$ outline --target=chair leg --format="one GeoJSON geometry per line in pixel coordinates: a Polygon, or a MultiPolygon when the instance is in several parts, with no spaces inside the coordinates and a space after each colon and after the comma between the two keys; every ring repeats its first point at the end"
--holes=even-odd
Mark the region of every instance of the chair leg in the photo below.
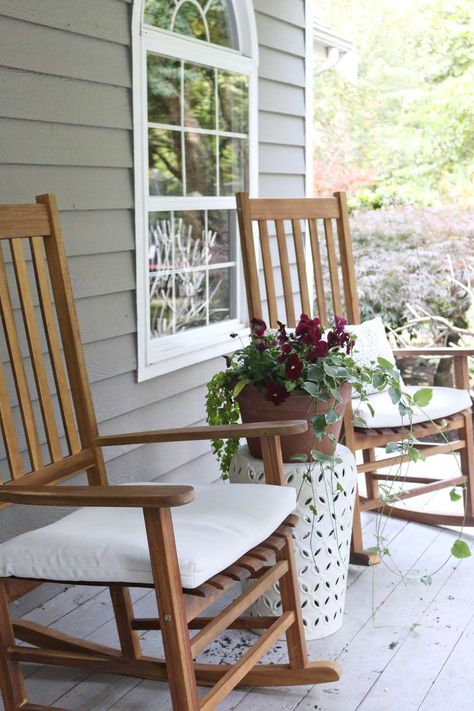
{"type": "Polygon", "coordinates": [[[18,711],[27,701],[26,691],[23,676],[19,662],[11,660],[6,653],[7,648],[15,644],[15,640],[12,626],[9,614],[9,610],[6,586],[5,580],[0,580],[0,686],[2,694],[5,711],[18,711]]]}
{"type": "Polygon", "coordinates": [[[353,524],[351,544],[350,563],[357,565],[362,565],[366,566],[380,564],[380,558],[377,554],[364,550],[363,545],[363,541],[361,517],[360,503],[358,491],[358,487],[356,486],[355,498],[354,501],[353,524]]]}
{"type": "Polygon", "coordinates": [[[280,591],[283,611],[291,611],[295,613],[296,618],[294,623],[290,626],[286,632],[289,660],[291,669],[304,669],[308,664],[308,660],[299,592],[297,585],[297,574],[294,554],[293,545],[290,535],[286,535],[285,547],[277,553],[277,558],[288,561],[288,571],[280,580],[280,591]]]}
{"type": "Polygon", "coordinates": [[[474,511],[474,437],[472,419],[472,415],[470,411],[464,414],[464,426],[459,435],[465,440],[466,444],[465,448],[460,451],[461,469],[463,475],[467,476],[467,480],[465,492],[465,505],[467,518],[472,518],[474,511]]]}
{"type": "Polygon", "coordinates": [[[141,657],[141,647],[138,634],[131,628],[131,621],[133,617],[133,608],[129,589],[123,586],[117,585],[110,585],[109,587],[122,653],[125,658],[137,659],[141,657]]]}
{"type": "Polygon", "coordinates": [[[144,513],[150,556],[162,633],[173,711],[199,711],[200,706],[197,691],[197,687],[187,623],[170,509],[161,509],[145,509],[144,513]]]}
{"type": "MultiPolygon", "coordinates": [[[[366,472],[365,476],[367,492],[367,499],[379,499],[379,487],[377,481],[372,477],[370,472],[366,472]]],[[[375,451],[373,447],[362,451],[363,459],[364,463],[367,463],[376,461],[375,451]]]]}

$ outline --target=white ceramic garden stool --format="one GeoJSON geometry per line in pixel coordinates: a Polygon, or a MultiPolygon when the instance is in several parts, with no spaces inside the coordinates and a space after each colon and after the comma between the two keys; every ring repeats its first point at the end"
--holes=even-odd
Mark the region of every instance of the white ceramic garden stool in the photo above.
{"type": "MultiPolygon", "coordinates": [[[[292,463],[284,465],[286,484],[297,489],[298,494],[296,513],[300,516],[293,534],[306,640],[318,639],[334,633],[342,626],[344,611],[357,474],[354,456],[346,446],[337,445],[334,464],[322,465],[315,463],[311,464],[311,481],[307,481],[308,465],[292,463]],[[312,503],[317,508],[314,516],[310,509],[312,503]]],[[[261,483],[265,479],[262,460],[252,457],[247,446],[242,446],[232,458],[229,475],[232,483],[261,483]]],[[[261,615],[276,614],[280,612],[281,602],[277,583],[251,607],[250,614],[261,615]]]]}

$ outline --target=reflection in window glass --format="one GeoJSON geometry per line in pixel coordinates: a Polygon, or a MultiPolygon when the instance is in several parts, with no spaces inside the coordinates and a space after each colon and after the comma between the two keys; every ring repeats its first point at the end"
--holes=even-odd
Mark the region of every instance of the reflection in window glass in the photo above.
{"type": "Polygon", "coordinates": [[[186,178],[186,194],[189,196],[215,196],[217,179],[216,174],[216,136],[204,134],[187,132],[185,136],[186,178]]]}
{"type": "Polygon", "coordinates": [[[203,13],[197,6],[186,0],[179,8],[171,25],[171,30],[181,34],[205,41],[209,40],[206,22],[203,13]]]}
{"type": "Polygon", "coordinates": [[[235,211],[223,210],[212,210],[208,212],[208,245],[210,256],[210,263],[223,263],[235,260],[236,232],[236,215],[235,211]]]}
{"type": "Polygon", "coordinates": [[[223,268],[209,271],[209,322],[213,323],[229,319],[231,312],[231,298],[230,275],[231,270],[228,268],[223,268]]]}
{"type": "Polygon", "coordinates": [[[215,88],[215,70],[212,68],[186,63],[184,66],[184,125],[189,128],[196,127],[211,129],[216,129],[215,88]]]}
{"type": "Polygon", "coordinates": [[[174,268],[199,268],[206,264],[207,256],[205,218],[205,211],[174,212],[174,223],[175,245],[174,251],[175,257],[174,268]]]}
{"type": "Polygon", "coordinates": [[[219,147],[220,181],[220,195],[232,195],[236,192],[240,191],[247,190],[248,181],[247,172],[247,141],[243,139],[226,137],[221,137],[219,147]]]}
{"type": "Polygon", "coordinates": [[[209,32],[209,39],[211,43],[231,48],[237,46],[232,11],[227,0],[214,0],[210,6],[206,16],[209,32]]]}
{"type": "Polygon", "coordinates": [[[148,135],[149,157],[149,195],[162,196],[183,195],[181,133],[177,131],[170,131],[159,129],[149,129],[148,135]]]}
{"type": "Polygon", "coordinates": [[[181,61],[171,59],[156,55],[148,54],[147,59],[148,111],[148,121],[170,125],[179,125],[181,121],[180,99],[181,89],[181,61]]]}
{"type": "Polygon", "coordinates": [[[144,22],[155,27],[173,31],[203,41],[209,41],[214,44],[229,48],[238,49],[238,45],[234,13],[230,0],[197,0],[198,4],[189,0],[145,0],[144,22]]]}
{"type": "Polygon", "coordinates": [[[236,224],[235,211],[219,210],[201,211],[151,212],[149,216],[149,270],[150,292],[150,326],[153,337],[163,336],[225,320],[235,316],[236,267],[234,253],[234,245],[230,248],[230,235],[235,234],[236,224]]]}
{"type": "Polygon", "coordinates": [[[144,12],[144,21],[145,23],[159,28],[168,29],[170,28],[171,19],[175,5],[174,3],[169,0],[146,0],[144,12]]]}
{"type": "Polygon", "coordinates": [[[219,129],[222,131],[247,134],[248,130],[248,77],[238,74],[222,71],[218,71],[218,94],[219,116],[219,129]]]}

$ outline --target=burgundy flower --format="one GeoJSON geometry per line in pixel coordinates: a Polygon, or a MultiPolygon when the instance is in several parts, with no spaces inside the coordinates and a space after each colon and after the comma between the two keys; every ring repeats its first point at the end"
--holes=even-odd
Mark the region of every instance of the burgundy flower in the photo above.
{"type": "Polygon", "coordinates": [[[281,354],[277,358],[278,363],[282,363],[286,361],[287,357],[292,351],[293,350],[291,344],[287,343],[285,343],[280,346],[280,350],[281,354]]]}
{"type": "Polygon", "coordinates": [[[291,380],[295,380],[299,378],[303,369],[303,363],[295,352],[294,354],[289,355],[286,361],[286,365],[285,374],[287,378],[291,380]]]}
{"type": "Polygon", "coordinates": [[[295,334],[298,340],[302,343],[315,345],[320,341],[322,333],[320,321],[318,318],[310,319],[308,315],[304,314],[301,314],[299,323],[296,325],[295,334]]]}
{"type": "Polygon", "coordinates": [[[266,340],[260,340],[256,342],[255,346],[258,351],[261,352],[265,351],[268,347],[268,344],[264,341],[266,340]]]}
{"type": "Polygon", "coordinates": [[[307,357],[310,362],[314,362],[319,358],[324,357],[327,355],[329,348],[329,343],[321,339],[316,345],[311,348],[309,352],[307,357]]]}
{"type": "Polygon", "coordinates": [[[285,324],[284,324],[279,321],[277,322],[279,327],[277,333],[277,341],[279,344],[283,344],[287,342],[288,340],[288,336],[286,332],[286,328],[285,324]]]}
{"type": "Polygon", "coordinates": [[[268,381],[266,385],[267,392],[266,393],[266,399],[272,402],[276,405],[280,404],[286,400],[289,394],[286,390],[283,385],[275,381],[268,381]]]}
{"type": "Polygon", "coordinates": [[[343,330],[347,324],[347,319],[346,319],[342,317],[335,316],[335,321],[336,329],[339,330],[343,330]]]}
{"type": "Polygon", "coordinates": [[[250,323],[251,335],[258,337],[263,337],[267,329],[266,323],[262,319],[253,318],[250,323]]]}

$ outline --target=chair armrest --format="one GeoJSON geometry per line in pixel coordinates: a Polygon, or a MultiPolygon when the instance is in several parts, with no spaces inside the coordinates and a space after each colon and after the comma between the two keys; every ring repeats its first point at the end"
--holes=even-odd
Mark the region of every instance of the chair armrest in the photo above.
{"type": "Polygon", "coordinates": [[[474,349],[472,348],[438,347],[440,348],[406,348],[394,349],[392,350],[394,357],[400,358],[416,356],[427,357],[461,357],[474,356],[474,349]]]}
{"type": "Polygon", "coordinates": [[[172,429],[157,430],[101,436],[96,438],[94,444],[98,446],[111,446],[128,444],[130,445],[139,444],[199,440],[206,440],[251,437],[261,438],[266,437],[274,437],[285,435],[299,434],[308,430],[308,423],[302,419],[292,421],[262,422],[243,424],[191,427],[172,429]]]}
{"type": "Polygon", "coordinates": [[[194,490],[191,486],[183,485],[169,485],[145,486],[141,485],[119,486],[74,486],[69,487],[43,486],[32,486],[13,484],[0,487],[0,503],[47,506],[96,507],[166,508],[184,505],[194,500],[194,490]]]}

